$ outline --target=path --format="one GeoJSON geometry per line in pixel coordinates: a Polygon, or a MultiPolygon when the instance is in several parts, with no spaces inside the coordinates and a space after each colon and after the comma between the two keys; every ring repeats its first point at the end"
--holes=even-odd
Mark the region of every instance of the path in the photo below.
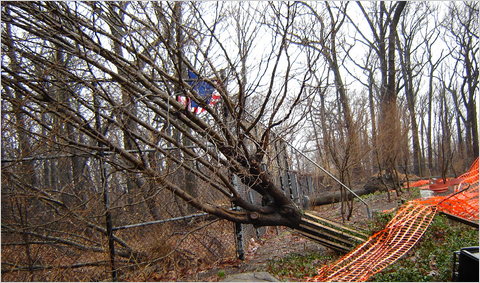
{"type": "Polygon", "coordinates": [[[307,254],[311,253],[336,254],[333,251],[313,241],[300,236],[293,233],[291,229],[277,227],[279,228],[270,228],[269,232],[260,242],[251,242],[248,250],[246,254],[246,258],[243,262],[239,260],[221,262],[215,267],[211,269],[203,271],[189,278],[182,278],[182,281],[221,281],[224,277],[232,274],[256,271],[267,271],[267,265],[270,260],[279,259],[283,258],[287,255],[292,254],[307,254]]]}

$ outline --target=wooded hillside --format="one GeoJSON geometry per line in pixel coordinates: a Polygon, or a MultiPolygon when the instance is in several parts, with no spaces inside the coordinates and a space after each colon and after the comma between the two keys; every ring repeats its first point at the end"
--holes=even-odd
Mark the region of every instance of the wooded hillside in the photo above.
{"type": "Polygon", "coordinates": [[[386,188],[399,189],[399,174],[427,177],[461,174],[479,154],[477,113],[479,40],[478,2],[377,2],[230,2],[1,2],[2,118],[2,274],[13,280],[117,280],[126,269],[161,262],[167,269],[182,260],[235,255],[233,233],[234,223],[296,227],[303,209],[284,190],[290,172],[313,177],[316,197],[321,197],[324,187],[345,190],[318,169],[320,165],[349,187],[359,187],[377,173],[386,188]],[[181,221],[139,230],[119,229],[127,225],[180,217],[181,221]],[[213,217],[197,222],[181,217],[205,212],[213,217]],[[195,252],[180,247],[187,241],[195,252]],[[81,277],[74,270],[87,267],[81,277]]]}

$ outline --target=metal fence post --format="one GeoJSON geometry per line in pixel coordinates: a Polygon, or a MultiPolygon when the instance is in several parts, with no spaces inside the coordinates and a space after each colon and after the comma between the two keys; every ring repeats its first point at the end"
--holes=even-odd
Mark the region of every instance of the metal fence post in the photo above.
{"type": "MultiPolygon", "coordinates": [[[[238,259],[243,260],[245,259],[244,242],[244,235],[243,228],[241,223],[235,222],[235,233],[236,251],[238,259]]],[[[232,182],[235,188],[239,193],[241,189],[241,184],[239,184],[239,181],[237,176],[236,175],[232,175],[232,182]]],[[[234,206],[233,209],[236,210],[240,210],[239,206],[234,206]]]]}
{"type": "Polygon", "coordinates": [[[243,260],[245,259],[245,254],[244,249],[243,238],[242,224],[240,223],[235,222],[235,230],[236,250],[238,259],[243,260]]]}

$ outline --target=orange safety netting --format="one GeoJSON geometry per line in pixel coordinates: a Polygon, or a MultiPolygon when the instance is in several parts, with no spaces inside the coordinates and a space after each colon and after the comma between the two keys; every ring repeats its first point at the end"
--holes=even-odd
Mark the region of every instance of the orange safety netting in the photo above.
{"type": "Polygon", "coordinates": [[[469,220],[474,221],[479,221],[479,192],[478,183],[475,185],[470,187],[464,191],[460,193],[452,195],[451,197],[442,201],[438,205],[438,210],[444,212],[469,220]]]}
{"type": "Polygon", "coordinates": [[[412,187],[418,187],[421,189],[431,190],[437,192],[446,192],[450,187],[454,187],[458,190],[460,190],[461,186],[458,186],[459,184],[472,183],[478,182],[479,162],[478,157],[473,163],[469,170],[465,173],[456,178],[439,179],[434,181],[428,179],[420,180],[408,183],[403,186],[403,188],[412,187]]]}
{"type": "Polygon", "coordinates": [[[420,180],[408,183],[409,184],[404,185],[404,188],[410,187],[411,188],[416,187],[420,187],[430,184],[430,180],[426,179],[424,180],[420,180]]]}
{"type": "Polygon", "coordinates": [[[315,282],[345,281],[356,282],[366,281],[371,276],[379,272],[409,251],[421,237],[430,224],[437,210],[449,213],[470,220],[479,221],[479,182],[478,157],[468,172],[458,177],[458,186],[455,192],[447,196],[439,196],[409,201],[401,207],[395,216],[382,231],[376,233],[365,242],[346,255],[330,265],[326,265],[319,269],[317,277],[306,278],[306,281],[315,282]]]}
{"type": "Polygon", "coordinates": [[[366,281],[369,277],[383,269],[395,261],[407,252],[421,237],[435,215],[435,206],[426,206],[414,203],[408,203],[403,206],[392,220],[388,224],[385,229],[371,236],[368,240],[346,255],[332,265],[327,265],[319,269],[318,275],[312,278],[308,278],[307,281],[314,282],[320,282],[337,281],[335,282],[355,281],[359,282],[366,281]]]}
{"type": "Polygon", "coordinates": [[[466,183],[478,183],[479,179],[479,158],[477,158],[472,165],[469,170],[465,173],[458,177],[458,179],[464,179],[462,180],[466,183]]]}
{"type": "Polygon", "coordinates": [[[445,212],[471,221],[479,221],[479,159],[477,158],[468,171],[452,181],[454,181],[459,184],[455,188],[454,193],[451,194],[438,200],[437,206],[439,211],[445,212]]]}

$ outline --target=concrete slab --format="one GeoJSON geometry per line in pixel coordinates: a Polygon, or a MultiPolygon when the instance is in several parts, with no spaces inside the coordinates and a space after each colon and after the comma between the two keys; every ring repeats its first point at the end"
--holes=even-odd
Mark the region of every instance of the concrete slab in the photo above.
{"type": "Polygon", "coordinates": [[[249,273],[245,273],[233,274],[228,276],[224,279],[221,281],[226,282],[279,282],[279,280],[267,272],[247,272],[249,273]]]}

